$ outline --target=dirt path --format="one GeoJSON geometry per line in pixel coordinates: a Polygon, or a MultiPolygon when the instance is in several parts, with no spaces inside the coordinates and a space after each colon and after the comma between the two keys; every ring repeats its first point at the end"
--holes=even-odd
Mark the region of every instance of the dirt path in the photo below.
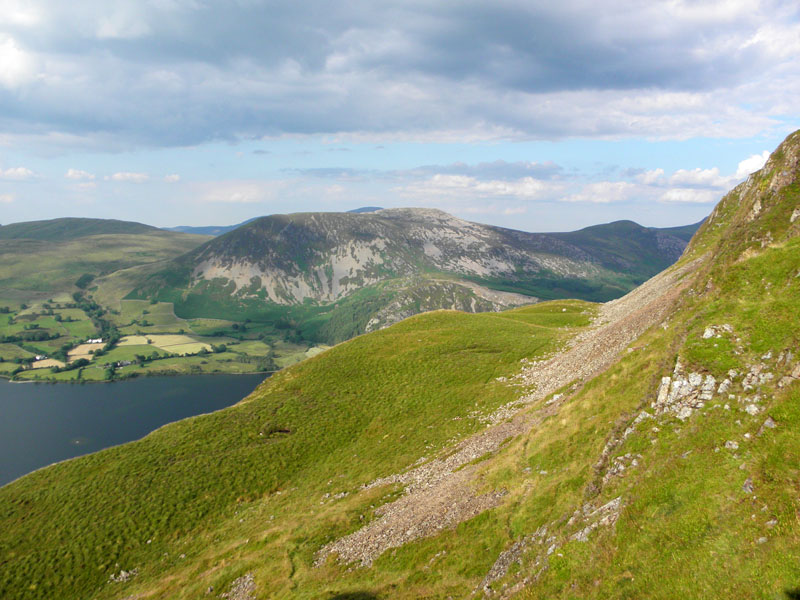
{"type": "Polygon", "coordinates": [[[661,273],[624,297],[603,305],[593,327],[574,338],[567,349],[548,359],[527,365],[514,379],[531,390],[513,404],[501,408],[488,421],[494,424],[445,451],[450,453],[402,473],[379,479],[364,487],[368,488],[396,483],[405,485],[405,495],[379,509],[380,517],[354,533],[326,545],[317,553],[316,564],[322,564],[330,554],[338,554],[339,560],[369,566],[383,552],[418,538],[432,536],[499,504],[504,494],[500,491],[479,495],[473,492],[478,465],[468,465],[474,459],[498,450],[505,440],[528,431],[556,412],[566,396],[554,401],[534,412],[519,412],[527,405],[543,399],[572,382],[583,382],[608,368],[625,348],[649,328],[667,317],[674,303],[703,259],[698,259],[681,267],[661,273]]]}

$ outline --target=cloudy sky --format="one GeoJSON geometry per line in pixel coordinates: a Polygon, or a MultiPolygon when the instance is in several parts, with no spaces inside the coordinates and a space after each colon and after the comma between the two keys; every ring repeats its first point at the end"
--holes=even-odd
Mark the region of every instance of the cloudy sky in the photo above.
{"type": "Polygon", "coordinates": [[[364,205],[438,207],[471,220],[534,231],[567,230],[628,217],[650,227],[684,224],[702,219],[727,190],[762,165],[767,155],[800,121],[800,8],[795,0],[696,0],[425,1],[97,0],[0,0],[0,223],[65,216],[89,216],[135,220],[161,226],[231,224],[258,215],[286,212],[346,210],[364,205]]]}

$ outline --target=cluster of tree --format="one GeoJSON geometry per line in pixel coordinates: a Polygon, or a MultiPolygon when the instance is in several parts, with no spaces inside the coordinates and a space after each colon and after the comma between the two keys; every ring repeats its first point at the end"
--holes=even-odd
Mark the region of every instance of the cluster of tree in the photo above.
{"type": "Polygon", "coordinates": [[[95,276],[89,273],[85,273],[79,277],[79,279],[75,282],[75,286],[83,290],[85,290],[91,284],[95,277],[95,276]]]}
{"type": "Polygon", "coordinates": [[[136,354],[134,358],[136,362],[140,365],[142,365],[148,362],[165,358],[168,358],[168,356],[161,356],[158,352],[154,351],[150,355],[136,354]]]}
{"type": "Polygon", "coordinates": [[[33,329],[34,330],[25,331],[10,335],[0,336],[0,343],[18,343],[28,341],[45,341],[59,338],[60,334],[56,333],[52,333],[47,330],[33,329]]]}
{"type": "Polygon", "coordinates": [[[83,358],[77,360],[67,364],[63,367],[54,366],[50,369],[54,373],[65,372],[81,368],[86,366],[90,364],[90,360],[83,358]]]}
{"type": "Polygon", "coordinates": [[[75,302],[70,308],[78,308],[84,311],[91,320],[93,324],[100,333],[100,337],[108,340],[104,348],[105,351],[112,349],[122,336],[115,325],[109,321],[103,318],[107,311],[92,299],[85,296],[83,292],[75,292],[72,297],[75,302]]]}

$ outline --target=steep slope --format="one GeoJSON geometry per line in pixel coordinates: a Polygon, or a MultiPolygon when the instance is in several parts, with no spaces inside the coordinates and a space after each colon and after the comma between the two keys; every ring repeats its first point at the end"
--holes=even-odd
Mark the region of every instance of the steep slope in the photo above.
{"type": "Polygon", "coordinates": [[[12,598],[174,598],[225,597],[254,598],[445,598],[449,597],[612,598],[794,598],[800,591],[800,500],[800,360],[800,168],[800,133],[788,137],[762,169],[725,197],[699,231],[679,263],[620,300],[599,307],[580,301],[547,302],[502,313],[471,315],[442,311],[416,316],[384,330],[352,340],[274,376],[236,407],[167,426],[141,441],[38,471],[0,489],[0,596],[12,598]]]}
{"type": "Polygon", "coordinates": [[[618,296],[677,260],[686,243],[680,237],[627,222],[604,225],[568,234],[536,234],[471,223],[432,209],[387,209],[356,213],[310,213],[264,217],[213,240],[180,258],[150,277],[128,296],[133,299],[156,298],[175,303],[176,314],[186,317],[248,318],[257,322],[281,320],[295,323],[300,336],[317,341],[337,342],[431,308],[450,308],[474,312],[499,309],[550,298],[569,297],[607,300],[618,296]]]}

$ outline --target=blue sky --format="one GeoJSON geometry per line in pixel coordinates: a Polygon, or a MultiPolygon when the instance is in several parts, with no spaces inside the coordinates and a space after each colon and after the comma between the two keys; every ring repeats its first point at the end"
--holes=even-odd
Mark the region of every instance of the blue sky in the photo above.
{"type": "Polygon", "coordinates": [[[263,2],[259,0],[118,0],[114,1],[0,0],[0,224],[62,216],[89,216],[135,220],[161,226],[231,224],[255,216],[282,212],[346,210],[364,205],[437,207],[470,220],[533,231],[567,230],[628,217],[651,227],[684,224],[702,219],[726,191],[762,165],[768,152],[800,124],[800,18],[796,2],[747,0],[667,1],[456,2],[263,2]]]}

